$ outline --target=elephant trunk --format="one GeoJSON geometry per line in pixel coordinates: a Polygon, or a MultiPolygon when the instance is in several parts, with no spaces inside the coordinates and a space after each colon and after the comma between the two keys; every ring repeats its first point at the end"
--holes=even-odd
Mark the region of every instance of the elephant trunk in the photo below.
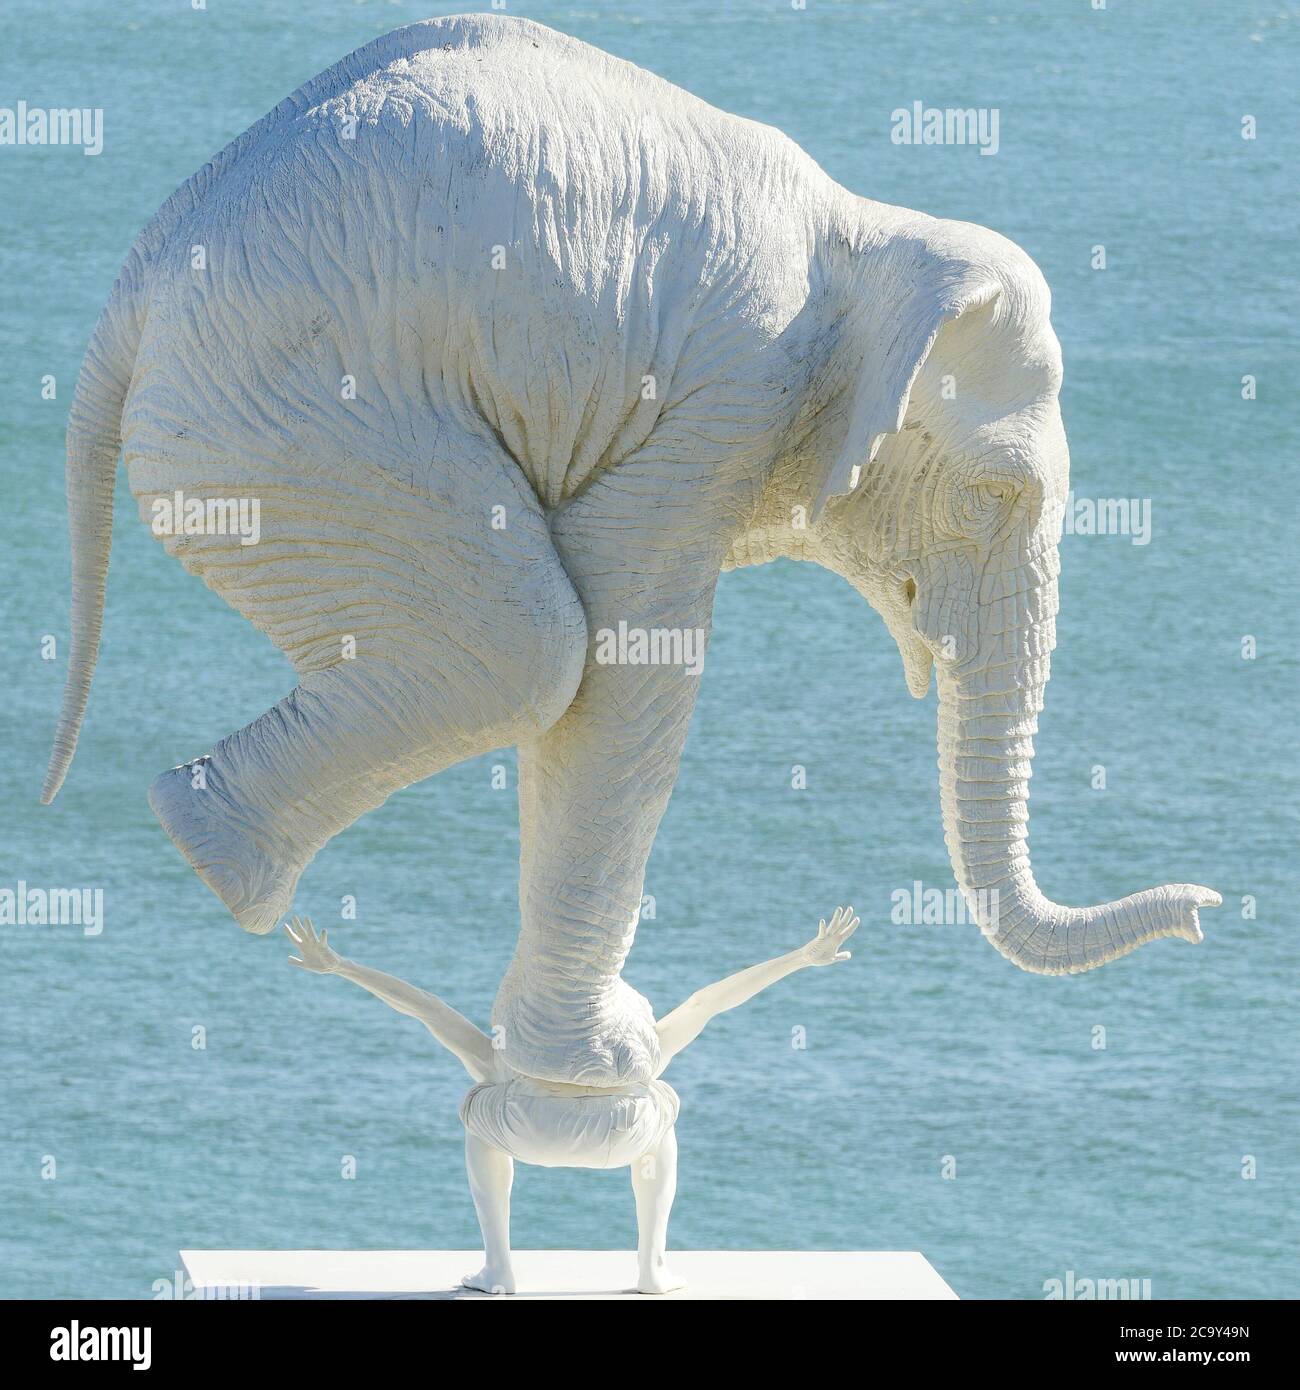
{"type": "Polygon", "coordinates": [[[1003,593],[981,593],[980,622],[987,629],[998,629],[985,640],[979,663],[960,663],[939,673],[938,751],[945,837],[958,886],[982,930],[1001,953],[1025,971],[1054,975],[1088,971],[1160,937],[1175,936],[1194,942],[1202,939],[1196,909],[1221,901],[1212,890],[1185,884],[1151,889],[1108,904],[1080,909],[1053,904],[1037,889],[1028,853],[1028,790],[1035,732],[1048,677],[1057,602],[1055,548],[1037,562],[997,581],[1003,593]]]}

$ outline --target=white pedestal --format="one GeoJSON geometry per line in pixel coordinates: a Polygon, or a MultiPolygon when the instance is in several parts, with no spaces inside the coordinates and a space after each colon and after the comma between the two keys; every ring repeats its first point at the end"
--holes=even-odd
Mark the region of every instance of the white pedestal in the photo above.
{"type": "MultiPolygon", "coordinates": [[[[181,1250],[180,1257],[197,1294],[213,1298],[364,1298],[487,1299],[491,1296],[458,1287],[460,1277],[481,1267],[482,1251],[343,1250],[227,1251],[181,1250]]],[[[919,1252],[676,1251],[668,1253],[672,1268],[688,1281],[686,1288],[663,1297],[671,1299],[954,1299],[958,1297],[919,1252]]],[[[520,1299],[598,1299],[629,1298],[652,1304],[659,1298],[633,1292],[637,1258],[632,1251],[515,1251],[514,1259],[520,1299]]]]}

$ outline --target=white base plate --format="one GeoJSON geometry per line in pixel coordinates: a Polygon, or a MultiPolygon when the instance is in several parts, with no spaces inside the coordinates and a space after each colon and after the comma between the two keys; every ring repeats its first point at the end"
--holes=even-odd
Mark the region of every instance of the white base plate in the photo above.
{"type": "MultiPolygon", "coordinates": [[[[515,1298],[632,1298],[647,1302],[667,1299],[954,1299],[958,1297],[919,1252],[669,1251],[669,1264],[688,1286],[665,1296],[643,1296],[633,1290],[637,1257],[631,1251],[571,1251],[515,1251],[514,1262],[519,1291],[515,1298]]],[[[482,1251],[347,1250],[221,1251],[181,1250],[181,1260],[198,1296],[212,1298],[367,1298],[486,1299],[492,1296],[458,1287],[461,1276],[482,1268],[482,1251]]]]}

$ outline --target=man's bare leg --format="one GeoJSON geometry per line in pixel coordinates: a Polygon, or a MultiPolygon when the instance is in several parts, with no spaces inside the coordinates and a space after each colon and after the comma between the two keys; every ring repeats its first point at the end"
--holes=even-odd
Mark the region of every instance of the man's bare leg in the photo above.
{"type": "Polygon", "coordinates": [[[511,1156],[466,1133],[466,1165],[470,1189],[484,1241],[485,1265],[479,1272],[465,1276],[462,1282],[465,1286],[491,1293],[513,1294],[516,1288],[511,1256],[509,1232],[511,1190],[515,1165],[511,1156]]]}
{"type": "Polygon", "coordinates": [[[665,1256],[668,1220],[676,1189],[677,1165],[677,1147],[674,1128],[669,1129],[657,1147],[632,1162],[631,1179],[636,1202],[638,1233],[638,1292],[650,1294],[662,1294],[684,1286],[684,1281],[667,1268],[665,1256]]]}

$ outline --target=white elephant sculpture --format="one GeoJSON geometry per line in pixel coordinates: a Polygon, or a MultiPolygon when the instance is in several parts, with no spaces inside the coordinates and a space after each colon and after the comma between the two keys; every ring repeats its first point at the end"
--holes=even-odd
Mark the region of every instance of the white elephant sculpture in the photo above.
{"type": "Polygon", "coordinates": [[[278,644],[300,676],[294,692],[197,763],[161,774],[149,799],[167,834],[245,929],[265,933],[289,910],[300,871],[329,839],[398,789],[491,748],[520,748],[521,934],[494,1011],[514,1071],[553,1082],[615,1087],[653,1078],[658,1046],[649,1007],[620,977],[636,926],[647,856],[673,786],[699,682],[678,648],[707,631],[719,571],[784,556],[821,563],[848,579],[885,618],[916,697],[938,670],[940,795],[956,882],[973,905],[997,893],[997,922],[981,922],[997,949],[1025,970],[1055,974],[1091,969],[1160,936],[1199,940],[1198,908],[1220,901],[1211,890],[1181,883],[1084,910],[1054,905],[1037,890],[1026,851],[1031,742],[1048,677],[1068,455],[1057,400],[1062,371],[1043,277],[1023,251],[993,232],[854,197],[776,130],[722,113],[649,73],[530,21],[480,15],[418,23],[371,42],[304,86],[202,168],[166,202],[133,245],[86,353],[68,423],[67,468],[73,567],[71,666],[43,800],[62,785],[84,713],[101,630],[117,454],[146,519],[157,499],[258,500],[262,534],[253,546],[220,530],[164,536],[166,549],[278,644]]]}

